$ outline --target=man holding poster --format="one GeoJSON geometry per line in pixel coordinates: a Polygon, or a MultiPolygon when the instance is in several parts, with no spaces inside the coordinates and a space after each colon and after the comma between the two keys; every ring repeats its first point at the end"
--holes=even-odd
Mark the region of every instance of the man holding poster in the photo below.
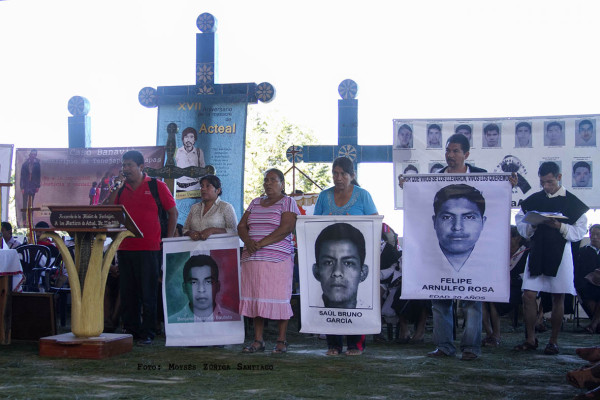
{"type": "MultiPolygon", "coordinates": [[[[433,322],[433,339],[437,349],[427,354],[432,357],[454,356],[456,352],[453,336],[453,299],[460,299],[465,317],[465,326],[461,341],[462,360],[473,360],[481,356],[482,305],[480,301],[487,300],[491,294],[501,302],[504,291],[508,300],[508,259],[488,261],[490,252],[506,245],[508,251],[508,239],[510,188],[505,185],[506,177],[468,176],[472,173],[483,173],[488,172],[465,162],[469,155],[470,145],[469,140],[463,133],[456,133],[447,140],[445,157],[448,166],[439,171],[440,175],[430,175],[411,178],[402,176],[399,182],[402,188],[405,182],[412,182],[404,189],[405,219],[405,237],[402,299],[420,298],[432,300],[433,322]],[[433,216],[431,202],[424,202],[422,197],[433,196],[433,216]],[[425,217],[431,218],[431,224],[422,224],[425,217]],[[462,174],[454,176],[441,176],[446,174],[462,174]],[[490,212],[485,214],[489,202],[490,212]]],[[[516,184],[517,179],[515,175],[509,179],[512,185],[516,184]]]]}

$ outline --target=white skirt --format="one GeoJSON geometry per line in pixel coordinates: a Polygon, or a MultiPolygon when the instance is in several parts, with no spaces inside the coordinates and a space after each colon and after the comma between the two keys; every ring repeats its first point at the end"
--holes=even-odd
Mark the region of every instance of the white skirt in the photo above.
{"type": "Polygon", "coordinates": [[[567,242],[564,249],[561,263],[555,277],[540,275],[533,277],[529,276],[529,258],[527,261],[526,267],[524,271],[522,289],[525,290],[529,290],[539,292],[541,291],[549,293],[565,293],[575,295],[577,294],[574,285],[574,271],[571,248],[571,242],[567,242]]]}

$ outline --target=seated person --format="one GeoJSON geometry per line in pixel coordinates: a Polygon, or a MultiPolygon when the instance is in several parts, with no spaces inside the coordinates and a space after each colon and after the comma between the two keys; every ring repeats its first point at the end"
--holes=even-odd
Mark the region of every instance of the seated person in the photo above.
{"type": "Polygon", "coordinates": [[[574,277],[575,287],[582,304],[585,311],[591,319],[589,326],[585,328],[588,333],[600,333],[600,254],[600,224],[596,224],[591,226],[589,230],[590,240],[590,244],[580,249],[575,265],[574,277]]]}
{"type": "Polygon", "coordinates": [[[168,319],[169,323],[209,322],[218,321],[240,321],[240,315],[223,307],[216,302],[217,295],[220,289],[219,274],[219,267],[214,259],[207,255],[196,255],[190,257],[186,262],[183,269],[183,290],[189,301],[181,310],[174,314],[170,315],[168,319]]]}
{"type": "MultiPolygon", "coordinates": [[[[14,249],[22,244],[20,241],[18,241],[16,237],[13,237],[12,226],[9,222],[5,221],[1,223],[1,230],[2,238],[6,244],[8,249],[14,249]]],[[[0,239],[0,243],[2,242],[0,239]]]]}

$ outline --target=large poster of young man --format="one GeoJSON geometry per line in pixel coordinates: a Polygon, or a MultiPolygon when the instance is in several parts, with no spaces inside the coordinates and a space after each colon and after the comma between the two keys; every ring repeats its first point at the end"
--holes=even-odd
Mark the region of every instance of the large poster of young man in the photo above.
{"type": "Polygon", "coordinates": [[[163,239],[163,296],[166,342],[166,346],[197,346],[236,344],[244,342],[244,331],[243,320],[238,312],[240,287],[239,268],[239,240],[237,236],[217,234],[204,241],[193,241],[188,238],[179,238],[163,239]]]}
{"type": "Polygon", "coordinates": [[[507,302],[509,297],[509,265],[510,205],[511,186],[507,174],[438,174],[434,175],[408,175],[404,184],[404,223],[402,299],[458,299],[497,302],[507,302]]]}
{"type": "Polygon", "coordinates": [[[370,334],[379,333],[381,328],[381,318],[379,288],[379,270],[381,225],[383,216],[299,216],[296,225],[300,282],[301,304],[301,332],[308,333],[335,334],[370,334]]]}

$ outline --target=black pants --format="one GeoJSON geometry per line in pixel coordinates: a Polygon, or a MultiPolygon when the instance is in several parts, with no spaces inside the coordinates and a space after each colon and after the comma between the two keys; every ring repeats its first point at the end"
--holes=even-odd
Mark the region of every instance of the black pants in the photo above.
{"type": "Polygon", "coordinates": [[[124,328],[136,338],[153,339],[155,335],[157,311],[157,300],[159,265],[159,251],[118,251],[119,266],[120,292],[122,308],[122,317],[124,328]]]}

